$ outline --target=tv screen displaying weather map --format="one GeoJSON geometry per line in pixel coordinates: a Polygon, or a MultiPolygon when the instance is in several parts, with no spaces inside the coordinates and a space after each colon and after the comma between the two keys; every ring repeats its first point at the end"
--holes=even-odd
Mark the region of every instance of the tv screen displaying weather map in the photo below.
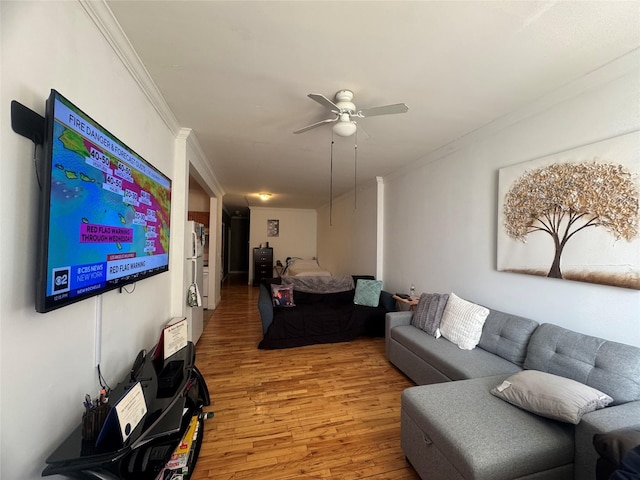
{"type": "Polygon", "coordinates": [[[44,173],[40,225],[40,255],[36,307],[38,312],[45,312],[164,271],[168,270],[171,180],[152,166],[53,89],[47,105],[43,169],[44,173]]]}

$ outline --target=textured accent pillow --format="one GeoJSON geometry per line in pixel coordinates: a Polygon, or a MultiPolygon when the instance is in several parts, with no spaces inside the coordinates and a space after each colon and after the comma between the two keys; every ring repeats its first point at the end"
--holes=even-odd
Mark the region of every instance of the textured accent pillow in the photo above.
{"type": "Polygon", "coordinates": [[[382,288],[382,281],[358,279],[356,285],[353,303],[357,305],[377,307],[379,303],[379,299],[382,288]]]}
{"type": "Polygon", "coordinates": [[[274,284],[271,286],[272,290],[272,301],[274,306],[289,307],[295,306],[293,294],[293,285],[280,285],[274,284]]]}
{"type": "Polygon", "coordinates": [[[424,293],[420,296],[418,304],[412,316],[411,324],[431,335],[437,338],[440,336],[439,328],[444,310],[449,296],[448,294],[435,294],[424,293]]]}
{"type": "Polygon", "coordinates": [[[422,293],[419,298],[418,304],[413,312],[410,324],[422,330],[425,330],[427,318],[428,309],[432,299],[436,294],[422,293]]]}
{"type": "Polygon", "coordinates": [[[524,370],[511,376],[500,385],[493,388],[490,393],[518,407],[541,416],[568,423],[578,424],[584,414],[605,407],[614,400],[608,395],[589,386],[571,379],[535,370],[524,370]]]}
{"type": "Polygon", "coordinates": [[[484,323],[489,313],[488,309],[462,299],[452,293],[450,293],[440,324],[440,331],[441,335],[457,345],[460,349],[470,350],[474,349],[480,340],[484,323]]]}

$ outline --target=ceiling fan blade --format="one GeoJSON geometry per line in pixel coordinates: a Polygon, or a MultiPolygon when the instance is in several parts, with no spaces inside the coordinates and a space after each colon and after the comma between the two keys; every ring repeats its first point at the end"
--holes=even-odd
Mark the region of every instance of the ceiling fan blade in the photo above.
{"type": "Polygon", "coordinates": [[[307,96],[330,110],[338,112],[340,111],[340,108],[334,103],[323,95],[321,94],[311,93],[307,96]]]}
{"type": "Polygon", "coordinates": [[[339,117],[338,117],[334,119],[326,119],[322,121],[309,125],[293,132],[295,134],[297,134],[305,132],[314,128],[318,127],[327,123],[331,123],[337,121],[339,117]]]}
{"type": "Polygon", "coordinates": [[[383,106],[374,107],[362,110],[358,112],[358,116],[368,117],[372,116],[393,114],[406,113],[408,110],[408,106],[403,103],[396,104],[383,106]]]}

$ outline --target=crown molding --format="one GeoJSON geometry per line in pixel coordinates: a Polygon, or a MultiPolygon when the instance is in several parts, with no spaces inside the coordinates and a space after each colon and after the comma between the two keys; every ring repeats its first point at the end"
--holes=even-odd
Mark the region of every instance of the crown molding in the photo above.
{"type": "Polygon", "coordinates": [[[214,194],[221,200],[226,193],[217,178],[204,151],[201,146],[195,134],[192,129],[184,127],[186,128],[181,128],[178,134],[181,137],[186,139],[187,146],[191,148],[198,160],[196,167],[196,169],[210,188],[212,189],[214,194]]]}
{"type": "Polygon", "coordinates": [[[408,164],[385,176],[387,178],[392,178],[402,175],[415,169],[417,165],[439,161],[460,150],[498,133],[513,125],[540,114],[562,103],[579,96],[592,89],[597,88],[629,75],[637,76],[640,71],[640,48],[635,48],[630,51],[613,59],[575,79],[548,92],[517,109],[502,116],[426,154],[415,161],[408,164]]]}
{"type": "Polygon", "coordinates": [[[192,149],[197,159],[197,164],[196,168],[209,186],[219,198],[223,197],[225,192],[212,169],[210,163],[197,138],[191,129],[182,127],[169,107],[157,86],[105,1],[78,0],[82,6],[109,44],[163,121],[178,141],[185,141],[187,146],[192,149]]]}
{"type": "Polygon", "coordinates": [[[105,1],[77,0],[81,5],[95,24],[106,40],[138,85],[173,135],[177,136],[181,128],[176,118],[145,67],[111,11],[105,1]]]}

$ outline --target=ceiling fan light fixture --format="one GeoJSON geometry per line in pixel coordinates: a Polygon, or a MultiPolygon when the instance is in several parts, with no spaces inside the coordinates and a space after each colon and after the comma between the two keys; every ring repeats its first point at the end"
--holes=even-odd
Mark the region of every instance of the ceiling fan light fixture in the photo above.
{"type": "Polygon", "coordinates": [[[348,137],[352,135],[356,132],[357,128],[356,123],[350,120],[349,114],[344,114],[344,113],[340,115],[340,120],[333,125],[333,131],[336,135],[344,137],[348,137]]]}
{"type": "Polygon", "coordinates": [[[259,198],[263,201],[265,201],[269,200],[272,195],[271,193],[267,193],[263,192],[258,194],[259,198]]]}

